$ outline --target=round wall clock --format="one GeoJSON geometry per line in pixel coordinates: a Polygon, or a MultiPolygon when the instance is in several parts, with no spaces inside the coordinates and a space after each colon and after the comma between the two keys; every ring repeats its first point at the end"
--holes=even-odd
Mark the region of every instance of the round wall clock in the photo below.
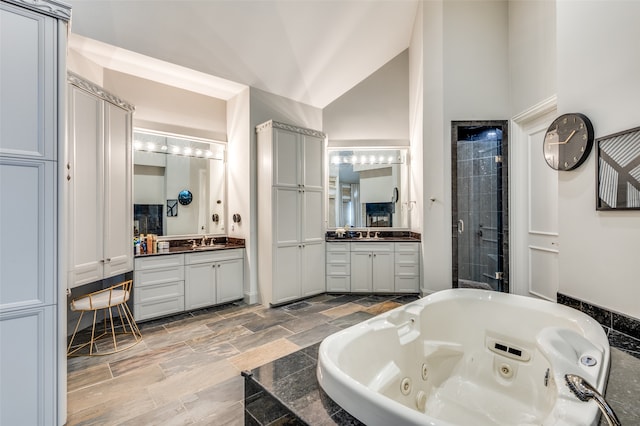
{"type": "Polygon", "coordinates": [[[182,190],[178,195],[178,199],[179,203],[183,205],[187,205],[191,203],[193,198],[192,193],[188,190],[182,190]]]}
{"type": "Polygon", "coordinates": [[[566,171],[573,170],[582,164],[587,158],[592,148],[594,139],[594,133],[593,126],[589,118],[582,114],[578,113],[569,113],[560,116],[553,121],[546,132],[543,144],[543,151],[546,162],[552,169],[566,171]]]}

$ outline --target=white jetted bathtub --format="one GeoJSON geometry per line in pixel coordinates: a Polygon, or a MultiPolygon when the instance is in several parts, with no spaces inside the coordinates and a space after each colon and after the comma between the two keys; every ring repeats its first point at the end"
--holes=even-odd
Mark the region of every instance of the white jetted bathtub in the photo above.
{"type": "Polygon", "coordinates": [[[606,385],[610,360],[609,345],[602,327],[587,315],[562,305],[526,297],[475,289],[452,289],[436,293],[373,318],[327,337],[320,346],[317,375],[320,384],[327,394],[348,412],[369,426],[382,425],[596,425],[599,414],[597,404],[580,401],[565,384],[565,374],[578,374],[603,394],[606,385]]]}

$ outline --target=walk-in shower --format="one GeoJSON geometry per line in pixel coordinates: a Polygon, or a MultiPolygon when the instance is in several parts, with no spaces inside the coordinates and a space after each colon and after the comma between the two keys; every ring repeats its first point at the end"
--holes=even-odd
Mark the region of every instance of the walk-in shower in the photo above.
{"type": "Polygon", "coordinates": [[[507,141],[508,125],[506,121],[453,121],[451,153],[452,161],[452,191],[453,287],[469,287],[490,289],[509,293],[508,268],[508,196],[507,141]]]}

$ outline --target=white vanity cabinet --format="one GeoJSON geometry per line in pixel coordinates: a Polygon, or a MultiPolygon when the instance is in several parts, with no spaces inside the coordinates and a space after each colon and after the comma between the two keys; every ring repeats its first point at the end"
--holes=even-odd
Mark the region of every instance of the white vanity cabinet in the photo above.
{"type": "Polygon", "coordinates": [[[351,292],[378,292],[391,293],[395,292],[394,283],[394,248],[393,243],[386,243],[376,242],[374,243],[361,242],[352,244],[351,249],[351,292]]]}
{"type": "Polygon", "coordinates": [[[326,243],[326,291],[340,293],[420,293],[420,243],[415,241],[405,242],[359,241],[331,241],[326,243]]]}
{"type": "Polygon", "coordinates": [[[325,253],[323,213],[324,209],[323,183],[324,179],[324,152],[326,136],[321,132],[272,121],[257,126],[258,167],[258,271],[258,283],[262,304],[279,304],[326,291],[324,260],[325,253]]]}
{"type": "Polygon", "coordinates": [[[134,285],[134,316],[137,321],[145,320],[241,299],[243,298],[244,264],[244,249],[227,249],[174,254],[167,254],[139,257],[135,258],[134,285]]]}
{"type": "Polygon", "coordinates": [[[243,298],[243,280],[244,262],[242,249],[231,249],[219,251],[209,251],[185,254],[185,310],[189,310],[224,303],[243,298]]]}
{"type": "Polygon", "coordinates": [[[60,320],[62,312],[66,312],[66,297],[64,293],[64,275],[60,260],[65,256],[59,249],[64,243],[64,236],[59,231],[63,222],[59,202],[63,197],[59,160],[63,157],[64,123],[64,83],[67,31],[71,12],[70,7],[58,1],[36,0],[25,1],[3,0],[0,4],[0,294],[0,425],[53,425],[66,423],[66,324],[60,320]]]}
{"type": "Polygon", "coordinates": [[[326,292],[351,292],[351,257],[350,248],[351,244],[347,242],[326,242],[326,292]]]}
{"type": "Polygon", "coordinates": [[[133,267],[132,154],[131,144],[132,132],[132,106],[75,75],[69,72],[68,101],[68,160],[65,169],[66,181],[69,188],[68,226],[69,238],[69,288],[74,287],[131,271],[133,267]]]}
{"type": "Polygon", "coordinates": [[[181,312],[185,310],[185,285],[184,254],[174,254],[172,255],[153,256],[135,259],[134,286],[133,296],[134,304],[134,317],[136,321],[140,321],[181,312]]]}

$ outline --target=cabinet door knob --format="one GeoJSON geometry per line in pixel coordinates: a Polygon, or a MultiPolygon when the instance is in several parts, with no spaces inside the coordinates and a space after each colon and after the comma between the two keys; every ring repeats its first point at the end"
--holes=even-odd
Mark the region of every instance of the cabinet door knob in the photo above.
{"type": "Polygon", "coordinates": [[[110,262],[111,260],[111,258],[107,258],[106,261],[106,262],[110,262]]]}

